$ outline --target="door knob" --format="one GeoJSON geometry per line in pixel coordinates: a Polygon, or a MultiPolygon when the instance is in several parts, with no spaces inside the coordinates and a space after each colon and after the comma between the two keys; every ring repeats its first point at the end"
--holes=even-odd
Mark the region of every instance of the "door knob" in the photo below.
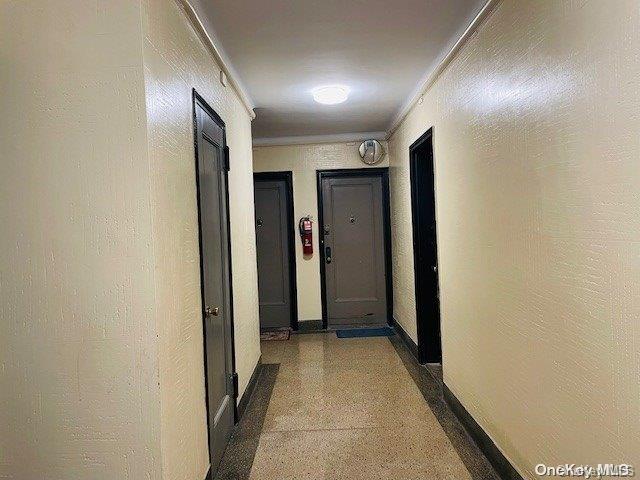
{"type": "Polygon", "coordinates": [[[205,310],[205,316],[209,317],[210,316],[218,316],[219,314],[219,307],[206,307],[205,310]]]}

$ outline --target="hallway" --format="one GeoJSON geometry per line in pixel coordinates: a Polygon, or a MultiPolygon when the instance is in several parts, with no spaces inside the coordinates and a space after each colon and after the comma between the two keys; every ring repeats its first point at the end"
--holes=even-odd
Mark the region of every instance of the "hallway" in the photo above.
{"type": "Polygon", "coordinates": [[[11,0],[0,2],[0,112],[0,480],[527,480],[570,477],[564,466],[577,465],[588,478],[631,477],[640,465],[640,0],[124,0],[11,0]]]}
{"type": "Polygon", "coordinates": [[[283,480],[288,479],[443,479],[489,479],[498,478],[489,464],[463,430],[441,398],[441,384],[424,367],[419,366],[398,337],[338,338],[334,332],[292,335],[289,341],[263,341],[261,345],[263,366],[253,397],[225,453],[217,479],[283,480]]]}

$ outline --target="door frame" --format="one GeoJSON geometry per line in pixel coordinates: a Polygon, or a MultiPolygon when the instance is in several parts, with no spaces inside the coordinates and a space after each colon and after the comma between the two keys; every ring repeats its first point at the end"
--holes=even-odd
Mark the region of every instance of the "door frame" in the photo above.
{"type": "MultiPolygon", "coordinates": [[[[435,186],[435,164],[433,148],[433,127],[431,127],[418,138],[409,148],[412,229],[413,239],[414,278],[416,312],[416,321],[418,345],[418,361],[422,364],[442,361],[441,334],[441,317],[438,297],[436,297],[438,314],[435,322],[428,308],[428,298],[424,283],[421,279],[419,264],[419,254],[417,246],[421,244],[418,211],[418,181],[416,177],[417,162],[421,161],[417,157],[417,151],[428,143],[431,147],[432,171],[434,182],[434,220],[437,232],[436,204],[437,205],[435,186]]],[[[436,270],[436,284],[439,292],[439,271],[436,270]]],[[[436,266],[438,263],[437,240],[436,241],[436,266]]]]}
{"type": "Polygon", "coordinates": [[[372,177],[380,177],[382,186],[383,229],[384,241],[386,298],[387,302],[387,323],[392,326],[393,304],[393,292],[391,260],[390,197],[388,167],[379,167],[375,168],[316,170],[318,219],[318,235],[321,288],[322,323],[323,329],[327,329],[328,325],[326,286],[325,254],[324,241],[324,226],[322,184],[323,179],[334,178],[372,177]]]}
{"type": "MultiPolygon", "coordinates": [[[[296,243],[294,207],[293,182],[292,171],[274,171],[272,172],[255,172],[253,176],[254,178],[254,186],[256,181],[284,181],[286,186],[287,200],[287,210],[286,214],[287,220],[287,234],[289,238],[289,248],[287,253],[289,260],[289,286],[291,293],[291,312],[290,325],[293,330],[298,330],[298,313],[297,290],[296,243]]],[[[254,194],[254,203],[255,201],[255,192],[254,194]]]]}
{"type": "Polygon", "coordinates": [[[194,141],[194,152],[195,160],[194,165],[198,222],[198,233],[200,280],[201,309],[203,332],[203,352],[205,391],[205,399],[207,430],[207,437],[209,452],[209,458],[211,458],[210,430],[211,426],[209,421],[210,415],[206,335],[204,294],[203,261],[203,247],[201,233],[201,215],[200,194],[198,144],[198,129],[196,107],[199,106],[209,114],[217,125],[221,127],[223,134],[223,147],[224,151],[223,166],[223,175],[225,179],[226,213],[227,235],[229,291],[229,304],[230,348],[228,352],[231,362],[231,373],[233,384],[233,401],[234,423],[238,421],[237,401],[238,391],[238,377],[236,367],[233,295],[230,216],[228,175],[229,165],[229,149],[226,143],[226,127],[224,121],[210,106],[204,98],[193,87],[192,92],[192,113],[194,141]]]}

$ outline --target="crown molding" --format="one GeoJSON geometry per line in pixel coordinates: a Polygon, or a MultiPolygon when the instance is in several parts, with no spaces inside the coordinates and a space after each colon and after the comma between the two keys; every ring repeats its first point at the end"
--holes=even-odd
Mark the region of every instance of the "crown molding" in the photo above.
{"type": "Polygon", "coordinates": [[[339,134],[300,136],[279,137],[269,138],[257,138],[253,139],[253,147],[266,146],[275,146],[298,145],[311,144],[334,143],[341,143],[362,141],[369,139],[373,139],[381,141],[385,140],[386,132],[382,131],[376,132],[362,132],[339,134]]]}
{"type": "MultiPolygon", "coordinates": [[[[367,139],[385,140],[391,137],[395,131],[421,97],[430,89],[442,73],[482,23],[502,0],[488,0],[442,59],[425,73],[415,89],[411,93],[396,114],[385,132],[369,132],[337,134],[264,138],[257,138],[252,141],[254,146],[295,145],[325,143],[338,143],[360,141],[367,139]]],[[[228,58],[214,37],[207,30],[194,7],[189,0],[176,0],[216,61],[227,77],[230,85],[234,90],[249,114],[251,119],[255,119],[255,105],[228,58]]]]}
{"type": "Polygon", "coordinates": [[[198,34],[201,38],[219,66],[226,76],[230,85],[236,93],[249,114],[252,121],[256,116],[254,111],[255,105],[252,99],[243,85],[239,76],[221,47],[217,46],[218,42],[214,41],[214,37],[209,33],[192,4],[187,0],[176,0],[181,9],[184,11],[188,19],[198,34]]]}
{"type": "Polygon", "coordinates": [[[487,0],[484,5],[470,23],[447,53],[433,68],[429,68],[420,81],[417,86],[408,97],[394,117],[387,130],[386,139],[390,138],[412,108],[418,101],[433,85],[438,78],[455,57],[461,49],[476,31],[479,26],[488,16],[500,2],[502,0],[487,0]]]}

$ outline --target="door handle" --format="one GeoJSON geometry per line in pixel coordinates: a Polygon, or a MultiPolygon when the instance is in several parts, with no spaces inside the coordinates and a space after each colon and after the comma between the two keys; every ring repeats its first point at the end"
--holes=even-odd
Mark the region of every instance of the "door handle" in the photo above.
{"type": "Polygon", "coordinates": [[[437,266],[433,266],[433,268],[432,266],[433,272],[437,272],[437,266]]]}
{"type": "Polygon", "coordinates": [[[206,307],[205,310],[205,316],[207,317],[214,316],[218,316],[219,314],[219,307],[206,307]]]}
{"type": "Polygon", "coordinates": [[[332,260],[331,255],[331,249],[330,247],[326,247],[325,249],[325,253],[326,263],[329,264],[330,264],[332,260]]]}

